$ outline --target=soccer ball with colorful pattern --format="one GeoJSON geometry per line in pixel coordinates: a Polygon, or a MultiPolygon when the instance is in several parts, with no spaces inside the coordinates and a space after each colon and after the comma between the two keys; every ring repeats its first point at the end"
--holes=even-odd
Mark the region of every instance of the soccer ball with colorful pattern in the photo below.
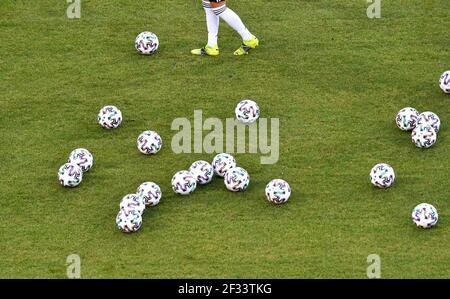
{"type": "Polygon", "coordinates": [[[127,212],[121,209],[118,213],[116,217],[116,224],[119,230],[120,230],[125,233],[130,233],[138,231],[141,228],[142,224],[142,215],[136,210],[130,210],[127,212]]]}
{"type": "Polygon", "coordinates": [[[426,203],[423,203],[418,205],[413,209],[412,214],[412,219],[414,223],[415,224],[419,227],[424,228],[430,228],[436,225],[438,221],[438,213],[435,207],[430,204],[426,203]]]}
{"type": "Polygon", "coordinates": [[[418,126],[413,130],[411,135],[412,141],[417,147],[422,148],[429,148],[435,144],[437,139],[437,134],[435,130],[432,126],[428,125],[420,125],[422,126],[418,126]]]}
{"type": "Polygon", "coordinates": [[[439,85],[441,89],[444,93],[450,94],[450,71],[445,71],[441,76],[439,81],[439,85]]]}
{"type": "Polygon", "coordinates": [[[436,133],[438,133],[440,129],[440,125],[441,125],[440,119],[435,113],[427,111],[420,114],[417,120],[417,127],[429,125],[433,127],[436,133]]]}
{"type": "Polygon", "coordinates": [[[239,192],[244,191],[247,189],[250,182],[250,178],[248,172],[244,169],[240,167],[234,167],[225,173],[224,180],[225,185],[228,190],[235,192],[239,192]]]}
{"type": "Polygon", "coordinates": [[[395,180],[395,175],[394,170],[390,165],[383,163],[379,163],[374,166],[371,170],[370,174],[371,182],[376,187],[385,189],[391,187],[393,184],[395,180]]]}
{"type": "Polygon", "coordinates": [[[140,152],[147,155],[151,155],[155,154],[160,151],[160,150],[162,146],[162,140],[159,134],[153,131],[148,130],[150,131],[145,131],[138,136],[137,141],[137,146],[140,152]]]}
{"type": "Polygon", "coordinates": [[[145,209],[145,204],[143,198],[136,194],[129,194],[125,196],[121,199],[120,205],[120,209],[126,212],[127,213],[132,210],[138,211],[141,214],[143,214],[145,209]]]}
{"type": "Polygon", "coordinates": [[[273,179],[266,185],[265,192],[267,200],[275,204],[283,204],[287,202],[288,201],[291,194],[291,190],[290,186],[285,180],[279,179],[273,179]]]}
{"type": "Polygon", "coordinates": [[[215,174],[221,177],[224,177],[225,173],[232,168],[236,167],[236,161],[234,157],[229,154],[225,153],[221,153],[216,155],[213,159],[212,164],[215,174]]]}
{"type": "Polygon", "coordinates": [[[122,122],[122,115],[121,111],[115,106],[109,105],[104,107],[99,111],[98,118],[98,123],[104,128],[109,129],[113,129],[118,127],[122,122]]]}
{"type": "Polygon", "coordinates": [[[81,167],[82,171],[85,172],[89,171],[92,168],[93,164],[93,156],[87,149],[81,148],[77,148],[71,152],[69,156],[68,163],[72,163],[76,164],[81,167]]]}
{"type": "Polygon", "coordinates": [[[197,184],[197,180],[196,179],[189,171],[183,170],[176,173],[175,174],[172,178],[171,183],[173,191],[178,194],[183,195],[188,195],[194,192],[196,188],[197,184]]]}
{"type": "Polygon", "coordinates": [[[396,116],[396,123],[398,127],[399,128],[404,131],[408,131],[413,129],[416,127],[416,123],[419,115],[419,112],[415,109],[411,107],[407,107],[402,109],[401,109],[396,116]]]}
{"type": "Polygon", "coordinates": [[[210,163],[207,162],[202,160],[198,160],[200,161],[196,161],[189,167],[189,171],[194,177],[197,181],[197,183],[203,185],[209,183],[212,179],[214,175],[214,171],[213,168],[210,163]]]}
{"type": "Polygon", "coordinates": [[[156,183],[152,182],[144,182],[138,187],[137,192],[138,196],[143,200],[146,206],[151,207],[158,205],[162,197],[162,193],[160,188],[156,183]]]}
{"type": "Polygon", "coordinates": [[[260,109],[256,102],[253,101],[248,99],[245,99],[238,103],[238,104],[235,109],[235,113],[237,120],[243,123],[252,123],[256,121],[259,117],[260,113],[260,109]]]}
{"type": "Polygon", "coordinates": [[[83,174],[81,167],[76,164],[72,163],[66,163],[60,167],[58,171],[58,178],[61,185],[65,187],[76,187],[82,182],[83,174]]]}
{"type": "Polygon", "coordinates": [[[135,42],[135,47],[137,51],[141,54],[146,55],[151,55],[155,53],[158,50],[159,46],[159,40],[155,33],[149,32],[142,32],[136,37],[135,42]]]}

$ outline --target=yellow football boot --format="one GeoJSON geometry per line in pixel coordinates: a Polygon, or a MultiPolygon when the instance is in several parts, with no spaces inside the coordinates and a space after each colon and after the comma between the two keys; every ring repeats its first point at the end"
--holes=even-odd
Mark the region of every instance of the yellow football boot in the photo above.
{"type": "Polygon", "coordinates": [[[191,54],[196,55],[203,56],[207,55],[208,56],[218,56],[219,54],[219,50],[218,45],[215,45],[213,48],[207,45],[204,47],[199,49],[195,49],[191,50],[191,54]]]}
{"type": "Polygon", "coordinates": [[[254,49],[259,46],[259,41],[254,35],[251,40],[243,41],[243,43],[234,53],[234,55],[239,56],[243,55],[248,54],[250,50],[254,49]]]}

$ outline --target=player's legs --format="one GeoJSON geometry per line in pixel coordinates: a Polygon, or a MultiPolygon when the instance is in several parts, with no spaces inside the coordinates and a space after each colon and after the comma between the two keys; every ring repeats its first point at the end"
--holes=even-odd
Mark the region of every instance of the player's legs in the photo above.
{"type": "Polygon", "coordinates": [[[259,40],[253,35],[251,33],[244,24],[241,19],[234,11],[227,7],[225,0],[211,0],[211,5],[214,13],[221,18],[241,36],[243,40],[243,44],[239,49],[234,52],[235,55],[241,55],[246,54],[252,49],[256,48],[259,44],[259,40]]]}
{"type": "Polygon", "coordinates": [[[202,4],[204,8],[206,16],[206,20],[208,33],[208,43],[204,48],[191,50],[191,53],[195,55],[207,55],[214,56],[219,55],[218,42],[219,21],[219,17],[213,12],[213,8],[210,1],[206,0],[202,0],[202,4]]]}

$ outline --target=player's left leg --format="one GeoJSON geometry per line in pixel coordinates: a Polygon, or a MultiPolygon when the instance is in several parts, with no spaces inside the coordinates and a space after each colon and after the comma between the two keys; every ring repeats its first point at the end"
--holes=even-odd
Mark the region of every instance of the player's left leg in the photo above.
{"type": "Polygon", "coordinates": [[[259,41],[247,28],[244,24],[241,19],[234,11],[227,7],[225,0],[212,0],[211,2],[212,8],[215,14],[221,18],[241,36],[243,40],[241,47],[234,52],[234,55],[242,55],[247,54],[250,50],[255,48],[259,45],[259,41]]]}

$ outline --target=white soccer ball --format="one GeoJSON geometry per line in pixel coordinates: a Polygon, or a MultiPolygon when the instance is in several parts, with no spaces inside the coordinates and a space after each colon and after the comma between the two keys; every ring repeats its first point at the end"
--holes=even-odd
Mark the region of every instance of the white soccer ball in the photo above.
{"type": "Polygon", "coordinates": [[[443,73],[440,78],[439,83],[440,88],[444,91],[444,93],[450,94],[450,71],[447,71],[443,73]]]}
{"type": "Polygon", "coordinates": [[[427,111],[420,114],[417,120],[417,126],[421,126],[428,125],[432,126],[436,132],[437,133],[439,132],[441,123],[439,118],[435,113],[427,111]]]}
{"type": "Polygon", "coordinates": [[[434,145],[437,139],[437,134],[435,130],[432,126],[428,125],[420,125],[422,126],[418,126],[413,130],[411,135],[412,141],[417,147],[422,148],[429,148],[434,145]]]}
{"type": "Polygon", "coordinates": [[[125,196],[121,199],[120,205],[120,209],[125,211],[127,213],[131,210],[133,210],[138,211],[141,215],[144,213],[145,207],[144,199],[142,198],[137,194],[129,194],[125,196]]]}
{"type": "Polygon", "coordinates": [[[99,111],[98,118],[98,123],[104,128],[109,129],[113,129],[118,127],[122,122],[122,115],[121,111],[115,106],[109,105],[104,107],[99,111]]]}
{"type": "Polygon", "coordinates": [[[79,148],[72,151],[69,156],[68,163],[72,163],[76,164],[81,167],[82,171],[85,172],[89,171],[92,168],[93,164],[93,156],[87,149],[81,148],[79,148]]]}
{"type": "Polygon", "coordinates": [[[202,160],[198,160],[200,161],[195,161],[189,168],[189,172],[193,175],[197,182],[198,183],[202,185],[211,182],[212,178],[213,178],[214,172],[213,168],[210,163],[207,162],[202,160]]]}
{"type": "Polygon", "coordinates": [[[381,188],[388,188],[392,186],[395,180],[395,175],[394,170],[390,165],[383,163],[379,163],[381,164],[376,164],[372,169],[370,173],[371,183],[375,186],[381,188]]]}
{"type": "Polygon", "coordinates": [[[173,191],[178,194],[183,195],[188,195],[195,191],[197,185],[197,181],[195,178],[189,171],[184,170],[176,173],[175,174],[172,178],[171,182],[173,191]]]}
{"type": "Polygon", "coordinates": [[[144,154],[149,155],[155,154],[160,151],[160,150],[162,146],[162,140],[159,134],[153,131],[143,131],[145,132],[141,133],[137,139],[137,146],[140,152],[144,154]]]}
{"type": "Polygon", "coordinates": [[[65,187],[75,187],[79,185],[82,181],[83,173],[81,167],[76,164],[72,163],[66,163],[60,167],[58,172],[58,176],[60,184],[65,187]]]}
{"type": "Polygon", "coordinates": [[[223,177],[224,177],[225,173],[230,169],[236,167],[236,161],[234,157],[229,154],[225,153],[221,153],[216,155],[213,159],[212,164],[214,171],[218,176],[223,177]]]}
{"type": "Polygon", "coordinates": [[[399,128],[404,131],[408,131],[413,129],[416,127],[416,123],[419,115],[419,112],[415,109],[411,107],[408,107],[401,109],[398,113],[396,117],[396,123],[398,127],[399,128]]]}
{"type": "Polygon", "coordinates": [[[291,194],[291,190],[290,186],[285,180],[279,179],[273,179],[266,185],[265,192],[267,200],[275,204],[282,204],[287,202],[291,194]]]}
{"type": "Polygon", "coordinates": [[[118,229],[125,233],[129,233],[134,232],[140,229],[142,225],[142,215],[136,210],[130,210],[127,212],[123,210],[120,210],[117,215],[116,218],[116,224],[118,228],[118,229]]]}
{"type": "Polygon", "coordinates": [[[156,183],[152,182],[144,182],[138,187],[137,192],[137,193],[141,198],[144,202],[146,206],[152,207],[158,205],[162,197],[162,193],[160,188],[156,183]]]}
{"type": "Polygon", "coordinates": [[[256,102],[252,101],[254,100],[245,99],[238,103],[238,104],[235,109],[235,112],[237,120],[243,123],[252,123],[256,121],[259,117],[260,113],[260,109],[256,102]]]}
{"type": "Polygon", "coordinates": [[[415,224],[419,227],[424,228],[430,228],[436,225],[438,221],[438,213],[435,207],[430,204],[426,203],[423,203],[418,205],[413,209],[412,214],[412,219],[415,224]]]}
{"type": "Polygon", "coordinates": [[[245,191],[247,189],[250,182],[250,178],[248,172],[244,169],[240,167],[234,167],[225,173],[224,180],[225,185],[228,190],[235,192],[245,191]]]}
{"type": "Polygon", "coordinates": [[[158,50],[159,46],[159,40],[155,33],[149,32],[142,32],[136,37],[135,42],[135,47],[137,51],[141,54],[147,55],[151,55],[155,53],[158,50]]]}

